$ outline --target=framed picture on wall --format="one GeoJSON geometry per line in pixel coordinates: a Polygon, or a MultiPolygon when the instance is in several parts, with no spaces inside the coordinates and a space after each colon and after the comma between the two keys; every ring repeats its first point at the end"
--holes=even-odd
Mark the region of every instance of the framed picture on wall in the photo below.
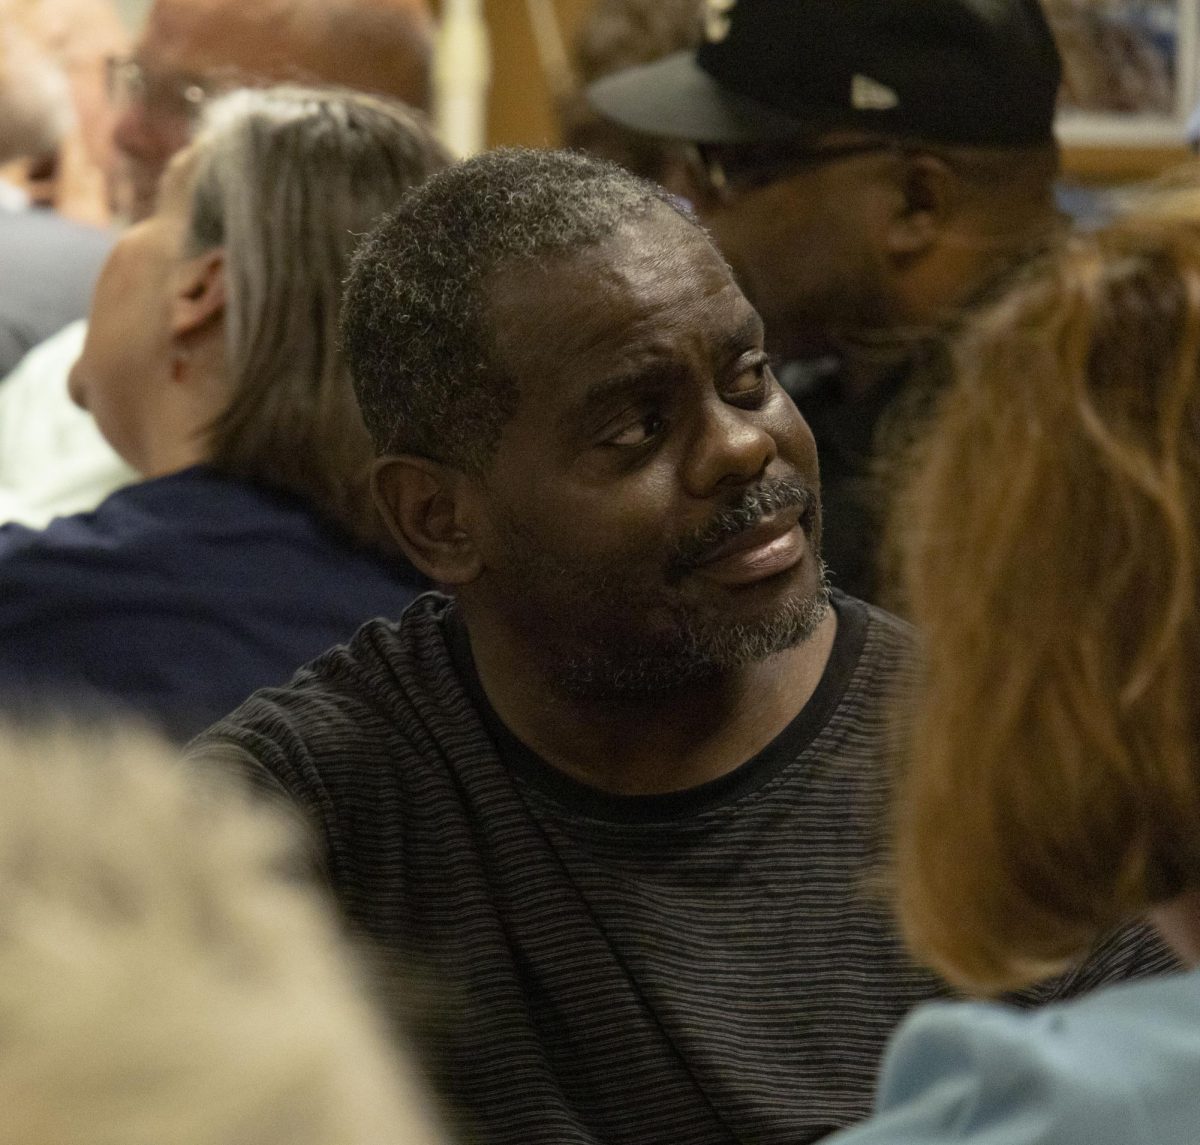
{"type": "Polygon", "coordinates": [[[1197,100],[1200,0],[1042,0],[1062,53],[1064,77],[1058,116],[1058,137],[1070,146],[1126,148],[1183,146],[1186,122],[1197,100]]]}

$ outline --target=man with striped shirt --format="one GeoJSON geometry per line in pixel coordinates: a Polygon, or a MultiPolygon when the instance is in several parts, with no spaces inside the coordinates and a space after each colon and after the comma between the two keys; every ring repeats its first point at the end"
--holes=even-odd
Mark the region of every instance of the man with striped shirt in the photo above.
{"type": "MultiPolygon", "coordinates": [[[[437,974],[454,1001],[428,1053],[431,1071],[472,1139],[504,1145],[807,1143],[866,1115],[881,1047],[901,1015],[941,987],[907,959],[883,907],[868,890],[886,804],[887,698],[912,665],[910,632],[889,614],[827,590],[819,555],[821,520],[813,436],[769,371],[761,323],[705,234],[667,193],[606,164],[565,153],[500,151],[434,176],[362,245],[350,282],[344,333],[366,421],[377,443],[376,498],[411,561],[454,594],[421,597],[398,622],[375,620],[278,689],[260,693],[206,735],[196,751],[236,760],[310,816],[324,869],[353,927],[408,964],[437,974]]],[[[1167,965],[1166,955],[1143,931],[1118,936],[1068,980],[1046,987],[1044,999],[1167,965]]]]}

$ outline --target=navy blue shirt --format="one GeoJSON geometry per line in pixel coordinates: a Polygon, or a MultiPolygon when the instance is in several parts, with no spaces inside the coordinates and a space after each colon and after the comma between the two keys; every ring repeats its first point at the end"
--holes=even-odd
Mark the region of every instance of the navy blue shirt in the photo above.
{"type": "Polygon", "coordinates": [[[93,512],[57,519],[42,532],[11,524],[0,528],[0,707],[115,707],[148,716],[174,738],[185,740],[234,708],[258,687],[285,683],[294,670],[332,645],[346,641],[362,622],[377,616],[396,617],[424,586],[418,574],[400,558],[375,555],[320,519],[304,501],[200,466],[118,490],[93,512]]]}

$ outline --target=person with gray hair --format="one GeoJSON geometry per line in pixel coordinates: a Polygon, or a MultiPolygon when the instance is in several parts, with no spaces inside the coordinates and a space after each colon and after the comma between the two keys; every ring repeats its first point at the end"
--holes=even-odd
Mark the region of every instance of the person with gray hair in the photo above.
{"type": "MultiPolygon", "coordinates": [[[[344,305],[343,335],[365,421],[375,441],[374,499],[413,564],[455,595],[425,594],[397,622],[375,620],[280,688],[261,691],[189,749],[196,762],[237,766],[298,806],[314,828],[317,857],[354,928],[404,960],[435,968],[459,1005],[428,1054],[445,1097],[489,1145],[808,1143],[866,1114],[885,1038],[908,1009],[945,988],[908,959],[886,907],[861,892],[880,850],[888,784],[888,699],[913,668],[910,630],[893,616],[826,588],[820,553],[822,519],[813,435],[769,369],[762,324],[704,231],[667,192],[612,165],[567,152],[492,151],[438,174],[408,194],[357,251],[344,305]]],[[[1094,983],[1171,965],[1167,954],[1142,930],[1115,935],[1086,965],[1024,999],[1062,997],[1094,983]]]]}
{"type": "Polygon", "coordinates": [[[0,530],[0,705],[53,697],[57,703],[115,702],[152,717],[174,736],[189,737],[262,684],[276,682],[373,615],[399,613],[423,581],[392,551],[366,494],[372,452],[337,339],[342,285],[357,238],[405,191],[449,160],[420,117],[401,105],[348,92],[281,88],[237,92],[213,104],[199,139],[172,162],[155,214],[123,235],[100,277],[84,351],[71,377],[72,391],[126,462],[149,480],[116,492],[93,513],[58,519],[41,532],[10,524],[0,530]]]}
{"type": "Polygon", "coordinates": [[[0,1053],[0,1145],[442,1145],[445,1138],[415,1069],[371,1004],[369,984],[326,902],[289,874],[303,861],[295,825],[270,812],[225,776],[196,776],[161,742],[139,730],[57,727],[0,734],[0,912],[0,1012],[4,1016],[0,1053]]]}
{"type": "MultiPolygon", "coordinates": [[[[161,176],[172,156],[189,142],[206,105],[215,97],[237,87],[261,87],[274,83],[329,84],[397,99],[419,109],[428,104],[433,21],[427,0],[153,0],[132,53],[109,59],[108,80],[117,113],[111,137],[116,151],[116,207],[120,216],[134,223],[153,212],[161,176]]],[[[78,321],[34,348],[9,376],[0,380],[0,518],[42,527],[54,517],[91,509],[109,492],[136,479],[67,397],[67,376],[83,345],[84,324],[78,321]]]]}

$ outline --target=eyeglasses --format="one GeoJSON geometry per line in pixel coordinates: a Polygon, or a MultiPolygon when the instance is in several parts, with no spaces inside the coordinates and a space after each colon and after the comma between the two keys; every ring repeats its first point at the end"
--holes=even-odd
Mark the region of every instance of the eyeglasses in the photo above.
{"type": "Polygon", "coordinates": [[[740,195],[814,168],[855,156],[881,152],[903,153],[904,147],[897,140],[871,139],[841,144],[808,146],[786,145],[717,145],[686,144],[685,155],[691,175],[701,189],[720,201],[728,202],[740,195]]]}
{"type": "Polygon", "coordinates": [[[197,118],[211,93],[206,82],[198,77],[185,74],[156,73],[144,67],[138,60],[130,58],[110,57],[106,61],[106,83],[109,96],[116,102],[137,102],[162,115],[172,116],[192,121],[197,118]]]}

